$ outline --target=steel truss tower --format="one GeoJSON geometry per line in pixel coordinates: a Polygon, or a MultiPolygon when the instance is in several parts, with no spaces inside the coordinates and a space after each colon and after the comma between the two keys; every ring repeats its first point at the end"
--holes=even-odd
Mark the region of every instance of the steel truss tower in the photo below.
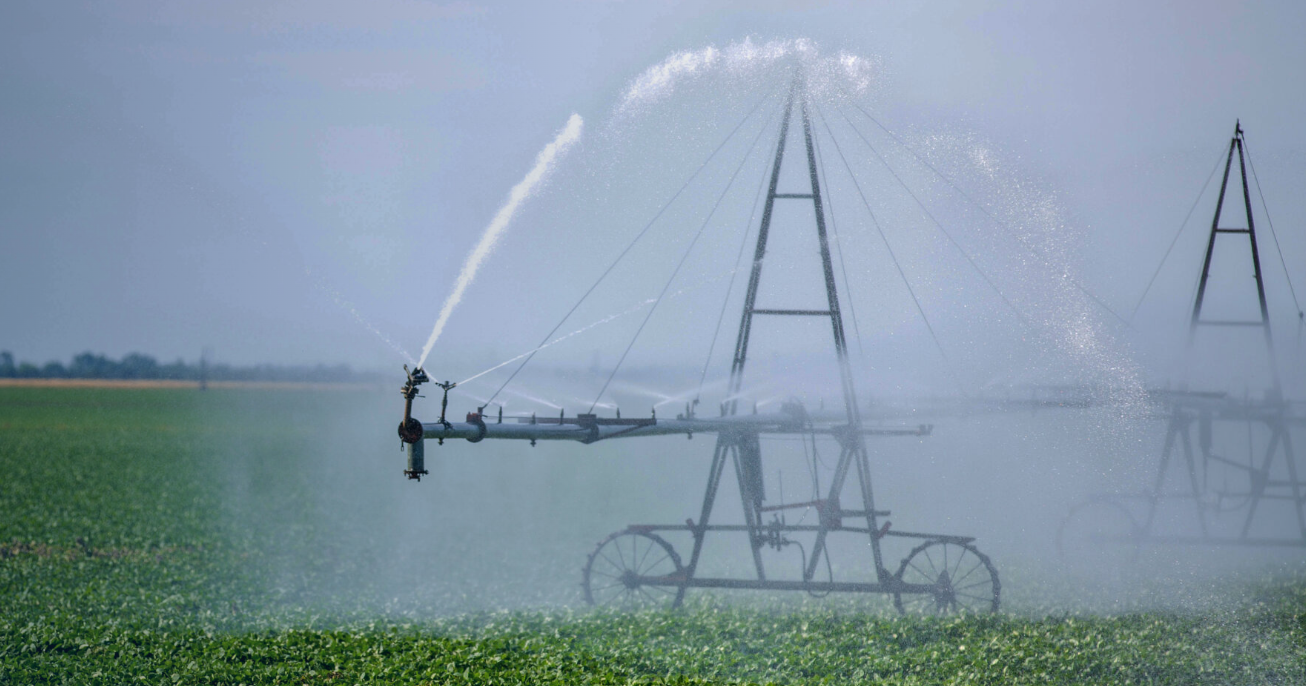
{"type": "Polygon", "coordinates": [[[1170,401],[1170,414],[1164,447],[1145,516],[1138,533],[1152,538],[1159,501],[1168,498],[1192,499],[1201,535],[1195,542],[1253,545],[1306,545],[1306,482],[1300,481],[1290,427],[1303,422],[1283,400],[1255,230],[1244,149],[1244,133],[1238,121],[1231,141],[1189,324],[1187,352],[1190,356],[1199,327],[1238,327],[1261,328],[1272,385],[1264,400],[1231,401],[1222,394],[1206,393],[1177,394],[1170,401]],[[1259,319],[1229,320],[1203,319],[1202,314],[1216,242],[1220,236],[1247,237],[1259,304],[1259,319]],[[1213,435],[1219,424],[1238,423],[1265,426],[1269,437],[1262,455],[1249,454],[1247,464],[1230,460],[1214,447],[1213,435]],[[1253,537],[1250,530],[1263,500],[1285,500],[1293,507],[1300,535],[1296,539],[1253,537]],[[1238,154],[1246,225],[1239,228],[1220,227],[1235,150],[1238,154]],[[1240,532],[1235,536],[1216,536],[1211,530],[1211,513],[1246,508],[1240,532]],[[1163,492],[1175,444],[1181,445],[1188,491],[1172,495],[1163,492]],[[1237,490],[1213,491],[1208,478],[1214,467],[1245,475],[1237,490]],[[1286,478],[1272,476],[1271,471],[1281,456],[1286,478]],[[1195,442],[1191,433],[1195,427],[1198,433],[1195,442]]]}
{"type": "Polygon", "coordinates": [[[1265,292],[1249,189],[1243,137],[1244,133],[1237,121],[1234,134],[1230,144],[1219,194],[1213,218],[1198,288],[1193,305],[1189,328],[1188,347],[1191,352],[1198,328],[1202,326],[1227,327],[1257,327],[1262,329],[1273,390],[1281,394],[1281,389],[1265,292]],[[1216,241],[1220,235],[1245,235],[1248,242],[1259,303],[1259,320],[1209,320],[1201,318],[1216,241]],[[1219,226],[1226,196],[1234,151],[1238,153],[1246,223],[1246,228],[1224,228],[1219,226]]]}
{"type": "MultiPolygon", "coordinates": [[[[842,516],[864,518],[879,583],[890,583],[893,576],[884,566],[879,542],[887,529],[881,530],[877,519],[890,513],[875,510],[868,455],[861,430],[861,416],[858,408],[826,228],[825,215],[814,147],[810,112],[802,78],[794,81],[784,111],[737,337],[729,384],[728,414],[736,415],[755,316],[825,317],[830,323],[848,425],[846,430],[836,434],[841,450],[826,499],[815,502],[820,517],[815,543],[803,573],[804,581],[812,581],[829,532],[841,528],[842,516]],[[810,202],[813,209],[828,308],[820,310],[759,308],[757,296],[772,226],[773,210],[777,201],[810,202]],[[809,193],[778,193],[777,189],[795,105],[800,115],[810,189],[809,193]],[[855,470],[861,495],[861,510],[842,510],[841,495],[850,470],[855,470]]],[[[764,507],[762,457],[757,433],[723,432],[718,436],[700,517],[693,531],[694,543],[687,570],[692,579],[700,558],[719,483],[727,460],[734,464],[758,581],[767,579],[760,552],[767,540],[762,520],[764,513],[778,508],[764,507]]],[[[678,604],[685,594],[682,587],[677,598],[678,604]]]]}

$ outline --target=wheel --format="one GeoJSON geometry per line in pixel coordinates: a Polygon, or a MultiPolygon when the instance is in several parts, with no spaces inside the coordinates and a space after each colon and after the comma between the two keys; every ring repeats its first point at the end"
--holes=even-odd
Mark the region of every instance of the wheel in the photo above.
{"type": "Polygon", "coordinates": [[[1057,537],[1057,548],[1065,581],[1080,586],[1081,592],[1089,587],[1111,594],[1127,588],[1131,577],[1138,569],[1142,530],[1128,508],[1123,503],[1108,499],[1093,499],[1074,507],[1060,525],[1057,537]]]}
{"type": "Polygon", "coordinates": [[[913,549],[903,561],[895,578],[900,586],[931,587],[914,592],[901,588],[893,593],[895,606],[901,614],[917,614],[940,615],[964,613],[992,613],[998,610],[1000,599],[1000,582],[996,570],[988,557],[969,544],[952,541],[932,540],[913,549]]]}
{"type": "Polygon", "coordinates": [[[684,579],[684,568],[678,555],[670,544],[654,533],[627,529],[612,534],[603,540],[589,556],[583,572],[583,587],[586,600],[590,605],[616,607],[627,609],[648,609],[674,606],[679,589],[675,586],[651,585],[640,580],[652,577],[676,581],[684,579]]]}
{"type": "Polygon", "coordinates": [[[1141,530],[1127,506],[1117,501],[1105,499],[1095,499],[1079,504],[1070,511],[1058,529],[1057,543],[1058,553],[1064,563],[1075,569],[1117,568],[1136,560],[1141,530]]]}

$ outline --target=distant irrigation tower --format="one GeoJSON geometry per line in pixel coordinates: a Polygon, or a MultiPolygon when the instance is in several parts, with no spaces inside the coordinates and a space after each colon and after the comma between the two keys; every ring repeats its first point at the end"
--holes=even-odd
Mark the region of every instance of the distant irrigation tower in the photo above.
{"type": "MultiPolygon", "coordinates": [[[[1270,380],[1263,396],[1239,399],[1218,391],[1175,390],[1156,393],[1165,408],[1166,434],[1152,487],[1138,493],[1103,493],[1075,507],[1061,528],[1061,548],[1090,549],[1106,545],[1136,550],[1141,545],[1170,544],[1237,546],[1306,547],[1306,486],[1292,441],[1291,428],[1306,426],[1306,406],[1284,398],[1276,355],[1250,191],[1245,135],[1239,121],[1231,138],[1188,327],[1186,358],[1191,357],[1199,332],[1212,329],[1233,329],[1260,332],[1270,380]],[[1242,243],[1249,250],[1258,303],[1258,313],[1239,319],[1216,319],[1205,316],[1212,265],[1220,239],[1242,243]],[[1223,226],[1228,193],[1235,152],[1238,156],[1244,226],[1223,226]],[[1285,535],[1280,531],[1258,532],[1257,523],[1272,502],[1296,525],[1298,535],[1285,535]],[[1167,531],[1159,520],[1164,512],[1173,520],[1184,510],[1192,514],[1184,531],[1167,531]]],[[[1295,306],[1297,297],[1285,264],[1285,275],[1295,306]]],[[[1237,355],[1222,358],[1221,362],[1233,362],[1237,355]]],[[[1303,314],[1297,306],[1299,328],[1303,314]]]]}

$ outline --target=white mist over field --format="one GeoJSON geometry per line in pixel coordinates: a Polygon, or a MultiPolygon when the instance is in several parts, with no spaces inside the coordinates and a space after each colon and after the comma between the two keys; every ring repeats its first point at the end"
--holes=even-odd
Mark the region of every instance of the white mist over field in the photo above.
{"type": "Polygon", "coordinates": [[[1198,3],[836,0],[832,2],[545,2],[458,0],[135,2],[0,2],[0,189],[0,377],[0,386],[68,386],[8,391],[14,472],[13,540],[0,539],[0,596],[33,620],[1,618],[0,683],[13,665],[77,669],[117,651],[183,681],[195,671],[170,646],[227,675],[273,669],[284,680],[497,678],[505,664],[596,671],[596,679],[811,680],[816,663],[846,664],[838,679],[967,680],[1010,667],[1067,681],[1256,682],[1242,666],[1281,661],[1306,674],[1306,369],[1306,3],[1296,0],[1198,3]],[[62,440],[63,411],[92,418],[71,435],[81,470],[27,457],[28,444],[62,440]],[[900,619],[904,596],[926,615],[954,603],[998,617],[900,619]],[[53,364],[86,352],[124,360],[111,382],[101,364],[53,364]],[[180,385],[200,351],[201,390],[139,388],[180,385]],[[175,511],[157,538],[132,524],[175,511]],[[687,612],[624,613],[630,606],[669,608],[683,592],[687,612]],[[415,389],[400,367],[419,367],[434,381],[415,389]],[[142,460],[102,461],[131,442],[142,460]],[[113,502],[102,523],[80,515],[113,502]],[[111,587],[137,586],[123,605],[111,587]]]}
{"type": "MultiPolygon", "coordinates": [[[[475,327],[496,343],[528,351],[493,359],[484,352],[439,363],[476,366],[449,374],[486,385],[466,392],[488,398],[511,372],[511,363],[528,357],[547,366],[597,354],[618,356],[624,340],[631,340],[630,363],[703,367],[715,378],[722,367],[684,359],[695,348],[725,355],[731,326],[713,313],[737,313],[759,210],[760,191],[770,168],[782,108],[796,77],[810,110],[838,264],[841,298],[851,301],[845,316],[867,392],[884,386],[969,394],[1010,384],[1079,383],[1109,395],[1114,419],[1143,412],[1143,373],[1129,355],[1115,314],[1084,284],[1075,252],[1084,234],[1067,222],[1053,192],[1005,167],[996,145],[945,121],[932,131],[913,124],[892,132],[882,122],[898,112],[881,94],[891,88],[877,58],[823,50],[811,39],[746,40],[675,53],[643,71],[624,88],[597,140],[561,172],[527,217],[510,261],[491,267],[493,275],[476,299],[482,311],[508,314],[516,326],[475,327]],[[719,290],[703,289],[651,317],[649,330],[593,325],[559,339],[556,332],[575,316],[606,325],[682,279],[729,276],[724,303],[719,290]],[[553,307],[567,314],[542,341],[530,342],[530,329],[548,333],[553,307]],[[555,299],[519,298],[547,282],[555,299]],[[683,274],[658,287],[677,261],[684,263],[683,274]],[[553,357],[536,358],[544,348],[553,348],[553,357]]],[[[804,256],[813,249],[811,219],[780,203],[761,296],[820,300],[818,265],[804,256]]],[[[535,170],[518,188],[467,259],[420,358],[422,364],[489,253],[545,160],[543,152],[535,170]]],[[[828,355],[817,340],[788,326],[760,339],[768,354],[828,355]]],[[[801,135],[792,129],[780,185],[790,189],[803,184],[801,135]]],[[[830,382],[807,375],[805,386],[830,382]]],[[[460,349],[478,339],[459,335],[460,349]]]]}

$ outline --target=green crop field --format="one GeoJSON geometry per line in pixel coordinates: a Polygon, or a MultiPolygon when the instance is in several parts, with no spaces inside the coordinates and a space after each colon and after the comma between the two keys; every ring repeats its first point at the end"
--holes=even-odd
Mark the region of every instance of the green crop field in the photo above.
{"type": "MultiPolygon", "coordinates": [[[[461,464],[433,459],[430,483],[404,483],[393,427],[397,396],[350,392],[45,389],[0,388],[0,683],[299,684],[408,683],[883,683],[1306,684],[1306,581],[1298,571],[1240,578],[1228,601],[1193,609],[1068,612],[1031,602],[1011,615],[900,619],[875,600],[788,599],[737,602],[731,597],[700,594],[683,611],[591,612],[578,603],[579,559],[629,509],[646,507],[638,489],[612,486],[622,478],[637,479],[658,493],[657,471],[633,461],[630,475],[601,457],[574,458],[558,453],[489,453],[461,464]]],[[[1015,598],[1022,592],[1019,570],[1005,577],[1015,598]]]]}

